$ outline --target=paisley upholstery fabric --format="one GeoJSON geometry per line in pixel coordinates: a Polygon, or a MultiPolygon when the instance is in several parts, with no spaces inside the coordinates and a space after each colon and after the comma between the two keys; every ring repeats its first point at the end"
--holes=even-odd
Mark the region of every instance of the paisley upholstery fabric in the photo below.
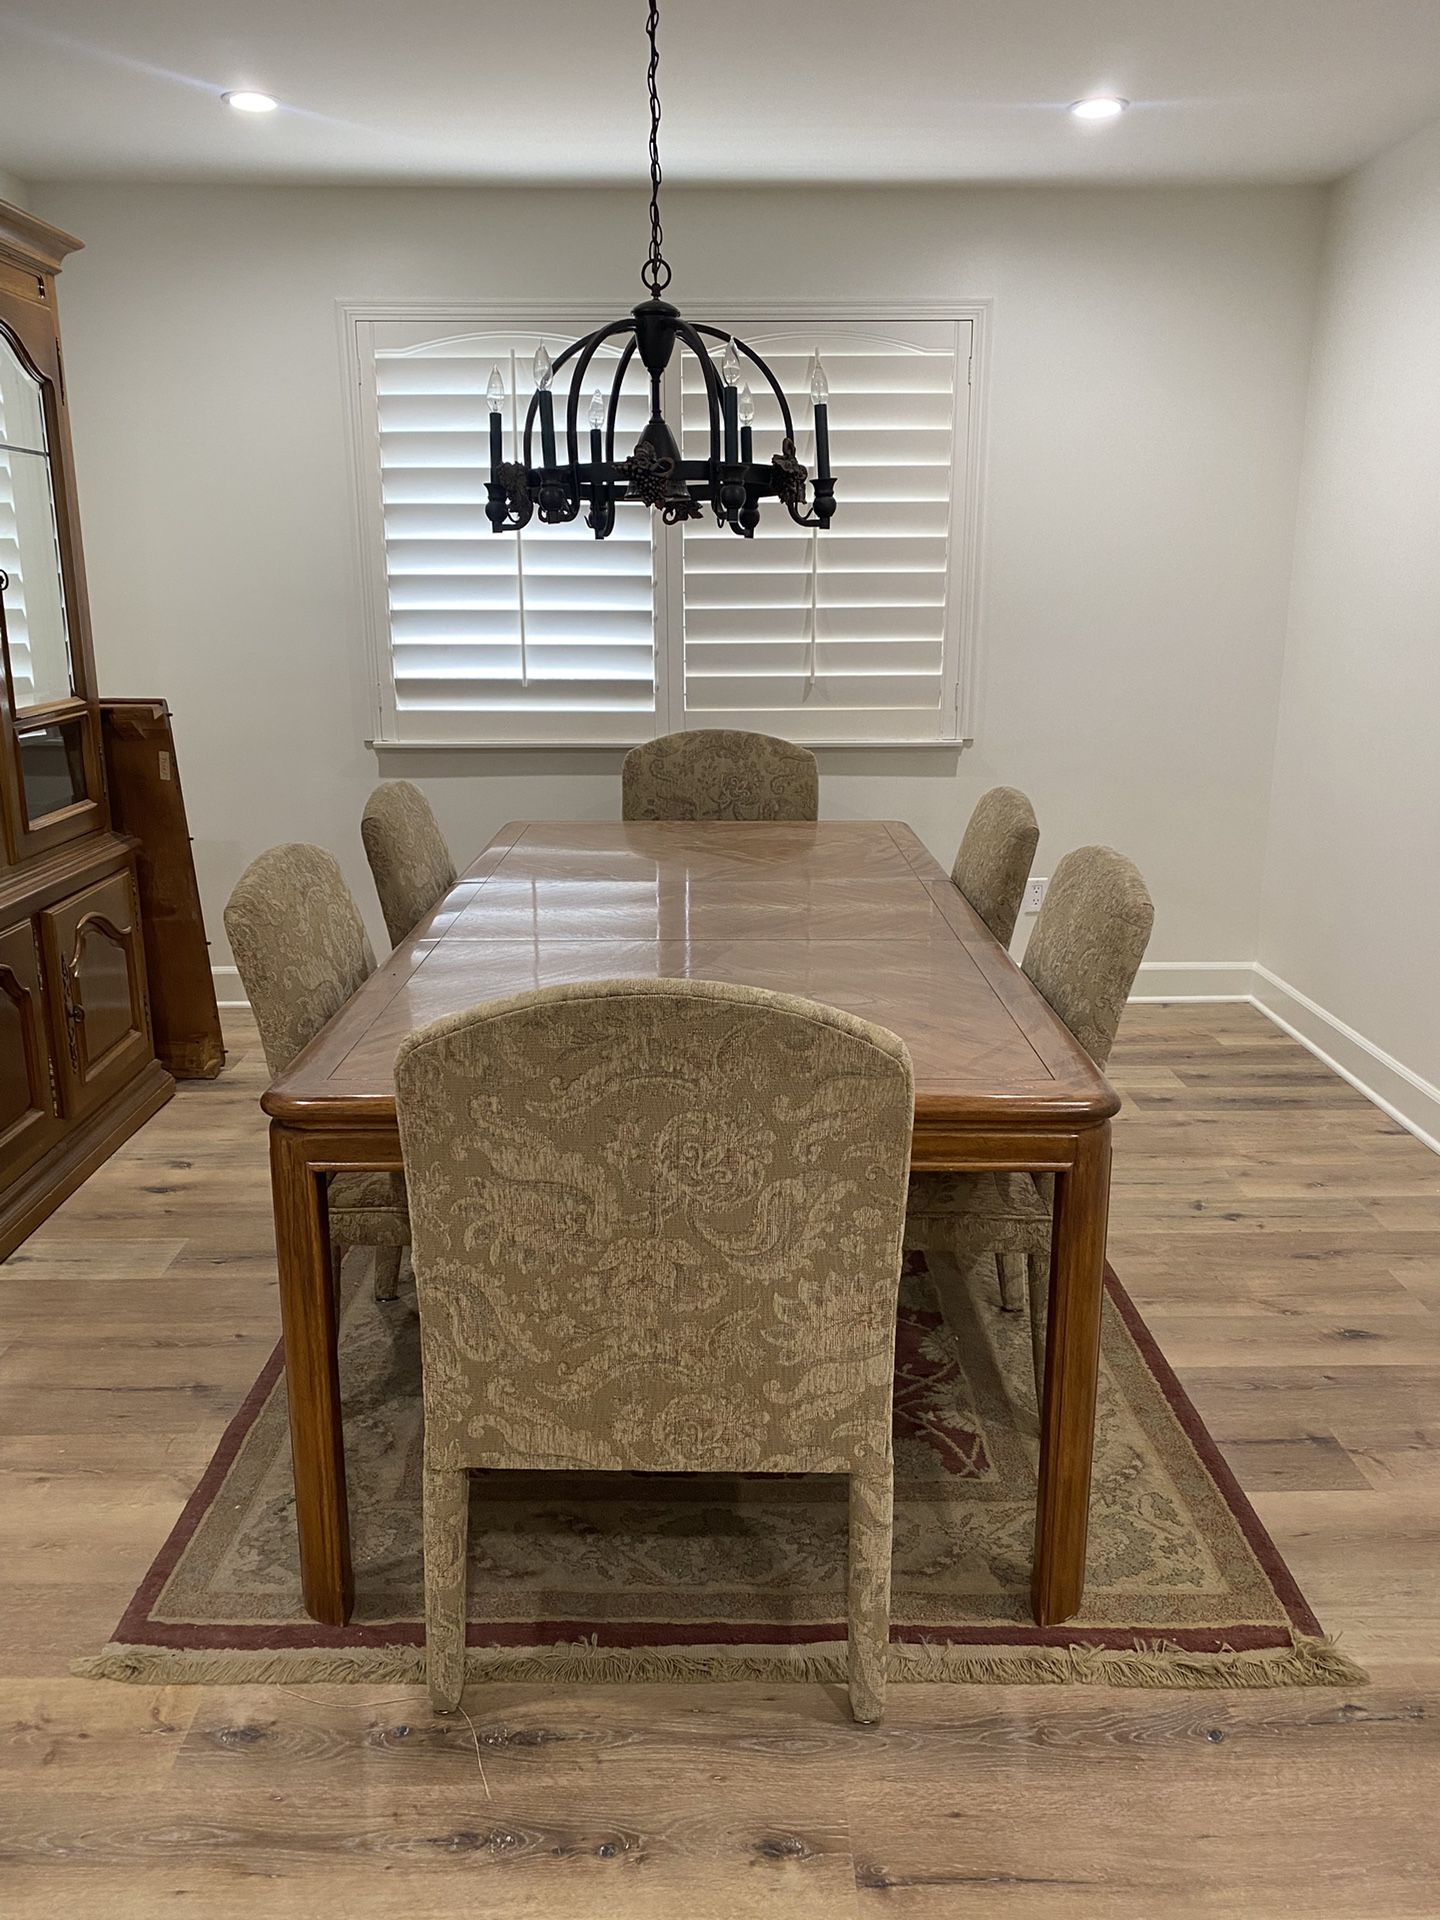
{"type": "Polygon", "coordinates": [[[368,799],[361,821],[361,836],[392,945],[398,945],[454,884],[458,873],[429,803],[418,787],[408,781],[387,781],[377,786],[368,799]]]}
{"type": "Polygon", "coordinates": [[[890,1560],[891,1407],[896,1307],[913,1103],[910,1057],[895,1035],[840,1012],[788,996],[719,983],[641,980],[579,984],[518,996],[442,1020],[407,1039],[396,1058],[397,1105],[411,1203],[424,1378],[427,1667],[436,1704],[455,1705],[462,1681],[467,1467],[851,1474],[851,1696],[857,1718],[876,1719],[882,1709],[890,1560]]]}
{"type": "MultiPolygon", "coordinates": [[[[1058,863],[1025,955],[1023,970],[1099,1066],[1105,1067],[1153,925],[1153,905],[1136,866],[1113,849],[1095,846],[1074,850],[1058,863]]],[[[988,1249],[1001,1260],[1026,1255],[1037,1378],[1043,1358],[1039,1312],[1048,1278],[1053,1177],[1014,1173],[922,1173],[911,1177],[906,1230],[906,1248],[967,1259],[988,1249]]]]}
{"type": "Polygon", "coordinates": [[[1091,846],[1073,850],[1058,863],[1022,963],[1023,970],[1101,1069],[1106,1067],[1125,1005],[1147,945],[1153,923],[1154,907],[1139,871],[1131,861],[1109,847],[1091,846]]]}
{"type": "Polygon", "coordinates": [[[622,817],[626,820],[773,820],[812,821],[818,818],[818,767],[813,753],[777,737],[737,730],[712,729],[680,732],[660,737],[630,751],[622,767],[622,817]]]}
{"type": "MultiPolygon", "coordinates": [[[[325,849],[302,844],[285,844],[261,853],[242,875],[225,907],[224,924],[272,1076],[282,1072],[375,969],[374,953],[337,861],[325,849]]],[[[410,1236],[403,1181],[397,1174],[345,1174],[331,1181],[329,1192],[331,1242],[337,1248],[354,1245],[393,1249],[408,1244],[410,1236]]],[[[395,1298],[399,1263],[377,1259],[376,1292],[380,1298],[395,1298]]]]}
{"type": "Polygon", "coordinates": [[[256,1020],[267,1064],[273,1076],[282,1072],[374,970],[376,958],[335,857],[320,847],[292,843],[271,848],[253,861],[236,884],[224,911],[224,922],[239,973],[256,1020]]]}
{"type": "Polygon", "coordinates": [[[982,796],[973,810],[955,858],[951,878],[997,940],[1007,948],[1012,937],[1039,838],[1039,829],[1031,802],[1021,791],[1010,787],[995,787],[982,796]]]}
{"type": "Polygon", "coordinates": [[[378,1171],[334,1175],[327,1190],[331,1241],[340,1246],[408,1247],[411,1238],[407,1200],[403,1175],[378,1171]]]}
{"type": "Polygon", "coordinates": [[[929,1172],[911,1176],[905,1245],[913,1250],[951,1254],[955,1259],[972,1258],[984,1252],[1024,1254],[1048,1249],[1051,1202],[1030,1174],[1021,1172],[929,1172]]]}

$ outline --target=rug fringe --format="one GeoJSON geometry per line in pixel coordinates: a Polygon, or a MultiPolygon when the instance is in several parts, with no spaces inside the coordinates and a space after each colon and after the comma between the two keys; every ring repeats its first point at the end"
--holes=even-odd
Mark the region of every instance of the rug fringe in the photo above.
{"type": "MultiPolygon", "coordinates": [[[[1369,1676],[1330,1640],[1295,1634],[1287,1647],[1194,1653],[1160,1640],[1131,1648],[990,1646],[903,1642],[890,1647],[889,1672],[891,1682],[1006,1685],[1072,1685],[1191,1690],[1366,1685],[1369,1676]]],[[[757,1651],[732,1647],[623,1649],[600,1647],[594,1639],[526,1649],[470,1649],[466,1657],[468,1681],[621,1684],[733,1681],[844,1683],[844,1646],[828,1643],[757,1651]]],[[[422,1683],[424,1652],[419,1646],[201,1651],[111,1643],[98,1654],[72,1663],[71,1672],[80,1677],[148,1684],[256,1685],[422,1683]]]]}
{"type": "Polygon", "coordinates": [[[1369,1676],[1330,1639],[1293,1634],[1289,1645],[1262,1649],[1192,1652],[1162,1640],[1122,1650],[1075,1644],[1069,1647],[986,1647],[933,1643],[891,1646],[890,1677],[896,1681],[968,1682],[974,1684],[1049,1684],[1185,1690],[1272,1688],[1290,1686],[1357,1686],[1369,1684],[1369,1676]]]}

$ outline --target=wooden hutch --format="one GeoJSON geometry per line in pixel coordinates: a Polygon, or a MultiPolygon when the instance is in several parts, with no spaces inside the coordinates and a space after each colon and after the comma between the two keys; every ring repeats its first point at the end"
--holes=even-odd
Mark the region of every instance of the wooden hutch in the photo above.
{"type": "Polygon", "coordinates": [[[60,263],[80,242],[0,202],[0,744],[0,1258],[10,1251],[122,1141],[167,1100],[175,1083],[155,1059],[137,895],[134,842],[114,831],[106,786],[55,298],[60,263]]]}

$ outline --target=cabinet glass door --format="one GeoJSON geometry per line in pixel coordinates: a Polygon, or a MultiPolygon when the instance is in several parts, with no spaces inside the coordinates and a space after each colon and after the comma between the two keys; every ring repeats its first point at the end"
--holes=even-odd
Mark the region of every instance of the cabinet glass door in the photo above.
{"type": "Polygon", "coordinates": [[[43,384],[0,327],[0,577],[0,591],[13,706],[18,710],[67,700],[74,691],[43,384]]]}

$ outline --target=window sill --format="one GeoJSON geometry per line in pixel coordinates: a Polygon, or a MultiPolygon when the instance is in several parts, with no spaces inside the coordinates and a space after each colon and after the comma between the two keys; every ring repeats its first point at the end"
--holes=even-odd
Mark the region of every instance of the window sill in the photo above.
{"type": "MultiPolygon", "coordinates": [[[[363,745],[377,754],[468,754],[579,751],[592,752],[609,751],[622,756],[660,733],[638,734],[633,741],[578,737],[561,739],[492,741],[367,739],[363,745]]],[[[956,751],[973,744],[973,736],[967,734],[945,739],[896,738],[892,739],[861,738],[795,742],[818,756],[831,751],[877,750],[891,752],[901,749],[929,751],[942,750],[956,751]]]]}

